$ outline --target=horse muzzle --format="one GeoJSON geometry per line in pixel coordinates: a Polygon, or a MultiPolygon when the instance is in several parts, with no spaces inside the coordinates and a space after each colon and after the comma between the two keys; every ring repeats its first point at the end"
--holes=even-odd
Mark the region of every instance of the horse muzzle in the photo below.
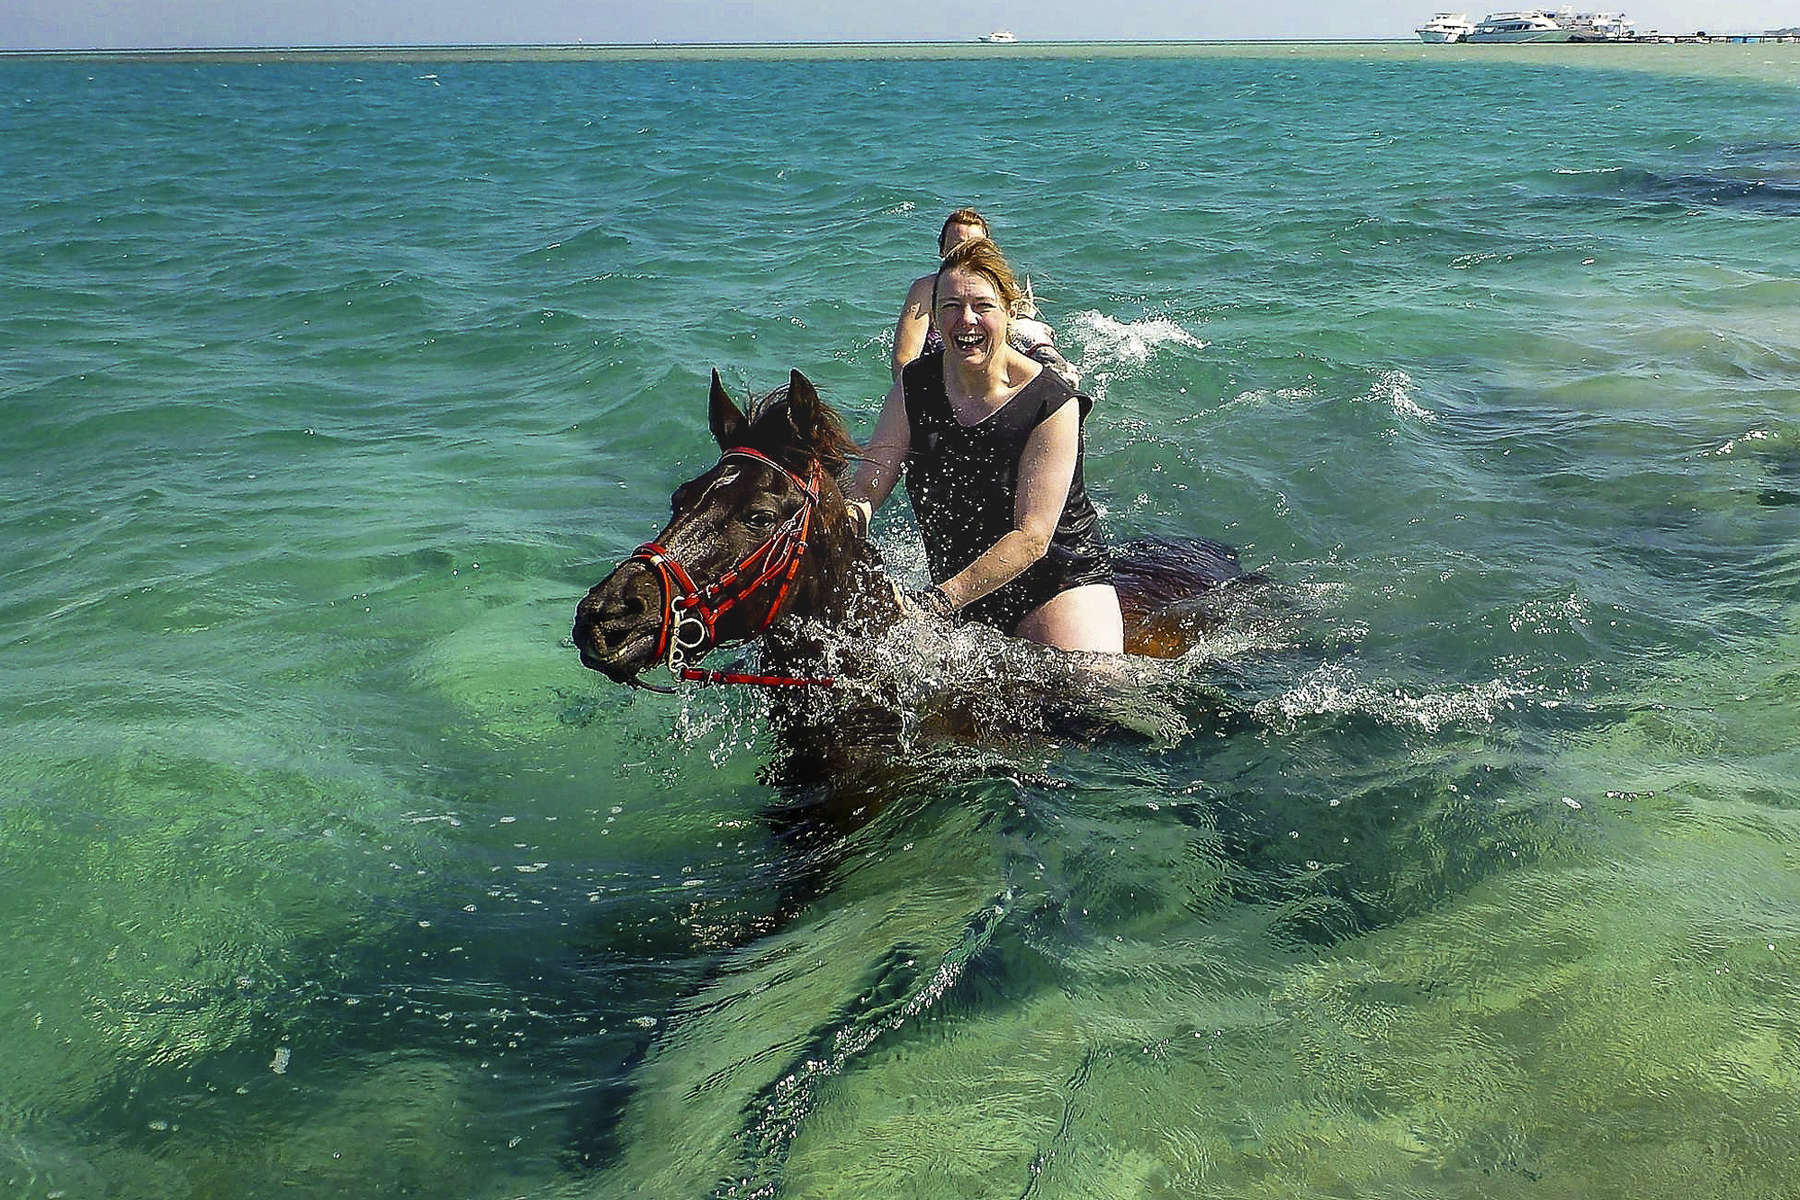
{"type": "Polygon", "coordinates": [[[655,665],[663,615],[663,594],[655,574],[641,563],[626,562],[590,590],[578,605],[571,636],[583,665],[621,683],[633,683],[639,674],[655,665]]]}

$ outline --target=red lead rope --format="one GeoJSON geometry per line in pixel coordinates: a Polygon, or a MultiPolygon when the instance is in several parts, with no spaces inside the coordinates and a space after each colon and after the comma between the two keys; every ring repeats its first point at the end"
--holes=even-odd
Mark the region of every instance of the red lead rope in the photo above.
{"type": "Polygon", "coordinates": [[[698,669],[689,667],[680,670],[678,677],[684,681],[698,683],[702,686],[717,685],[745,685],[787,687],[801,687],[812,686],[829,688],[837,686],[835,677],[827,676],[814,678],[740,673],[698,669]]]}
{"type": "Polygon", "coordinates": [[[836,686],[834,677],[808,678],[702,670],[688,665],[690,658],[701,658],[717,644],[717,626],[721,616],[766,585],[780,581],[762,621],[754,627],[753,634],[766,630],[779,614],[804,557],[813,514],[819,503],[820,467],[815,459],[807,481],[763,453],[748,447],[727,448],[720,458],[746,457],[776,468],[802,491],[803,503],[793,516],[715,582],[702,588],[695,585],[687,569],[664,547],[654,542],[641,545],[627,561],[643,561],[657,573],[666,600],[655,653],[678,679],[703,685],[730,684],[769,686],[836,686]]]}

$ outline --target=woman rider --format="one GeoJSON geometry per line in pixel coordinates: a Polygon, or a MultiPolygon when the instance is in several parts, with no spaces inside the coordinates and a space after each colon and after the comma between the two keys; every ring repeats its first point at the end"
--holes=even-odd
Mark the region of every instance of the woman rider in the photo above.
{"type": "Polygon", "coordinates": [[[945,344],[907,364],[885,400],[875,431],[850,487],[850,498],[881,506],[902,474],[922,533],[934,584],[924,595],[925,607],[989,624],[1011,634],[1063,649],[1118,653],[1123,649],[1122,621],[1108,554],[1082,480],[1082,421],[1091,402],[1055,374],[1007,343],[1014,307],[1023,298],[1013,275],[995,244],[977,236],[952,247],[932,282],[931,321],[945,344]]]}

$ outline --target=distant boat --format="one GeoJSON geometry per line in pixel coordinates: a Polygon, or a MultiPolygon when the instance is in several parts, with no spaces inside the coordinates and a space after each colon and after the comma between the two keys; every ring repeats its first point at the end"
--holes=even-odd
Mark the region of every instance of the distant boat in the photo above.
{"type": "MultiPolygon", "coordinates": [[[[1491,14],[1466,34],[1462,40],[1473,43],[1572,42],[1619,42],[1636,40],[1638,35],[1635,23],[1618,12],[1577,12],[1566,6],[1556,11],[1542,9],[1491,14]]],[[[1424,32],[1440,18],[1418,30],[1422,39],[1427,40],[1424,32]]]]}
{"type": "Polygon", "coordinates": [[[1422,42],[1429,44],[1447,44],[1463,41],[1475,27],[1464,13],[1438,13],[1415,31],[1422,42]]]}
{"type": "Polygon", "coordinates": [[[1555,15],[1545,10],[1491,13],[1463,39],[1471,44],[1484,43],[1566,42],[1574,39],[1572,33],[1557,20],[1555,15]]]}
{"type": "Polygon", "coordinates": [[[1018,39],[1011,30],[1000,29],[981,36],[977,40],[982,43],[997,44],[1005,44],[1016,43],[1018,39]]]}
{"type": "Polygon", "coordinates": [[[1623,13],[1596,12],[1592,13],[1568,13],[1559,14],[1560,23],[1571,31],[1571,41],[1586,42],[1610,42],[1635,40],[1638,36],[1635,22],[1626,18],[1623,13]]]}

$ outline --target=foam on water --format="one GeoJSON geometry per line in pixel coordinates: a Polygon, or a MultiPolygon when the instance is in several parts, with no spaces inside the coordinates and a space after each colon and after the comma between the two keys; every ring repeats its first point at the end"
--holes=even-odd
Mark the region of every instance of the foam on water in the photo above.
{"type": "Polygon", "coordinates": [[[1065,327],[1074,331],[1082,348],[1082,363],[1142,365],[1165,346],[1180,346],[1196,351],[1205,349],[1208,344],[1169,318],[1153,318],[1132,322],[1121,321],[1100,312],[1082,311],[1072,315],[1065,327]]]}
{"type": "Polygon", "coordinates": [[[1451,692],[1416,694],[1402,687],[1375,687],[1359,679],[1352,670],[1341,664],[1327,664],[1314,670],[1287,693],[1257,706],[1260,717],[1287,725],[1304,718],[1318,716],[1361,715],[1383,722],[1437,732],[1454,724],[1477,729],[1492,724],[1506,711],[1518,708],[1520,701],[1531,701],[1553,707],[1558,701],[1543,698],[1541,690],[1513,680],[1495,679],[1451,692]]]}
{"type": "Polygon", "coordinates": [[[1363,399],[1390,407],[1396,415],[1424,421],[1436,420],[1435,414],[1422,407],[1412,399],[1413,381],[1405,372],[1397,370],[1382,370],[1363,399]]]}

